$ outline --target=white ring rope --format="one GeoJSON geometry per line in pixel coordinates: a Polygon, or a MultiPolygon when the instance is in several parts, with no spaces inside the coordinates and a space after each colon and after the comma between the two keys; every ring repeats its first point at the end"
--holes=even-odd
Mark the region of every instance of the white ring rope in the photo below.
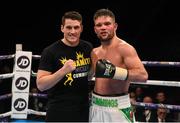
{"type": "Polygon", "coordinates": [[[131,82],[131,84],[135,84],[148,85],[154,85],[163,86],[167,86],[180,87],[180,82],[178,81],[166,81],[162,80],[164,81],[160,80],[162,81],[158,80],[147,80],[147,82],[131,82]]]}
{"type": "MultiPolygon", "coordinates": [[[[45,116],[46,114],[46,112],[37,111],[30,109],[28,109],[27,113],[29,114],[33,114],[41,116],[45,116]]],[[[11,111],[4,113],[0,114],[0,118],[2,118],[6,117],[11,116],[12,112],[13,111],[11,111]]]]}
{"type": "Polygon", "coordinates": [[[36,77],[37,75],[38,74],[33,71],[31,71],[31,73],[32,77],[36,77]]]}
{"type": "Polygon", "coordinates": [[[13,55],[2,55],[0,56],[0,60],[9,59],[16,57],[15,56],[15,54],[11,54],[13,55]]]}
{"type": "MultiPolygon", "coordinates": [[[[152,85],[167,86],[180,87],[180,82],[178,81],[171,81],[157,80],[147,80],[147,82],[131,82],[131,84],[135,84],[146,85],[152,85]]],[[[11,78],[14,76],[14,73],[8,73],[6,74],[0,74],[0,79],[4,79],[11,78]]],[[[36,77],[37,73],[36,73],[32,71],[31,73],[32,77],[36,77]]],[[[93,78],[92,81],[95,81],[95,78],[93,78]]]]}
{"type": "Polygon", "coordinates": [[[37,111],[30,109],[28,109],[28,114],[33,114],[43,116],[47,115],[46,114],[46,112],[37,111]]]}
{"type": "MultiPolygon", "coordinates": [[[[180,87],[180,81],[171,81],[157,80],[148,80],[145,82],[131,82],[131,84],[135,84],[146,85],[152,85],[163,86],[167,86],[180,87]]],[[[91,81],[95,81],[95,77],[93,77],[91,81]]]]}
{"type": "MultiPolygon", "coordinates": [[[[171,81],[157,80],[147,80],[147,82],[131,82],[131,84],[135,84],[148,85],[154,85],[167,86],[180,87],[180,82],[178,81],[171,81]]],[[[14,75],[14,73],[10,73],[6,74],[0,74],[0,79],[12,78],[14,75]]],[[[34,77],[36,77],[37,73],[36,73],[33,71],[31,71],[31,75],[34,77]]],[[[93,78],[92,81],[95,81],[95,78],[93,78]]]]}
{"type": "Polygon", "coordinates": [[[2,118],[10,116],[12,113],[11,111],[8,112],[0,114],[0,118],[2,118]]]}
{"type": "MultiPolygon", "coordinates": [[[[12,73],[0,74],[0,79],[5,79],[14,77],[14,72],[12,73]]],[[[37,73],[36,73],[32,71],[31,70],[31,75],[32,77],[36,77],[37,73]]]]}
{"type": "MultiPolygon", "coordinates": [[[[180,87],[180,81],[171,81],[157,80],[148,80],[145,82],[131,82],[131,84],[135,84],[148,85],[153,85],[166,86],[180,87]]],[[[36,77],[37,73],[36,73],[32,71],[32,73],[31,73],[33,77],[36,77]]],[[[93,77],[92,81],[95,81],[95,78],[93,77]]]]}
{"type": "Polygon", "coordinates": [[[5,79],[14,77],[14,73],[9,73],[5,74],[0,74],[0,79],[5,79]]]}
{"type": "MultiPolygon", "coordinates": [[[[11,59],[15,57],[15,54],[10,54],[12,55],[0,55],[0,60],[11,59]]],[[[40,59],[41,56],[39,55],[33,55],[31,56],[35,59],[40,59]]]]}
{"type": "MultiPolygon", "coordinates": [[[[5,79],[14,77],[14,72],[12,73],[0,74],[0,79],[5,79]]],[[[37,73],[36,73],[32,71],[31,70],[31,75],[32,77],[36,77],[37,73]]]]}
{"type": "Polygon", "coordinates": [[[40,59],[41,56],[39,55],[33,55],[31,56],[35,59],[40,59]]]}
{"type": "MultiPolygon", "coordinates": [[[[131,82],[131,84],[135,84],[148,85],[152,85],[167,86],[180,87],[180,81],[172,81],[158,80],[148,80],[145,82],[131,82]]],[[[37,73],[36,73],[32,71],[32,73],[31,73],[33,77],[36,77],[37,73]]],[[[92,81],[95,81],[95,79],[93,76],[92,81]]]]}

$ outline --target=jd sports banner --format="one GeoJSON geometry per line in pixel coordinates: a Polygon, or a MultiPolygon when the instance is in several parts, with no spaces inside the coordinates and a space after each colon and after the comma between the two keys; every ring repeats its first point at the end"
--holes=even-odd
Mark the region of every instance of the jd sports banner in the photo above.
{"type": "Polygon", "coordinates": [[[12,83],[12,100],[11,109],[12,111],[11,118],[20,119],[26,119],[27,117],[28,104],[29,98],[29,89],[30,83],[31,71],[32,53],[33,52],[21,51],[16,51],[15,57],[14,74],[13,80],[12,83]]]}

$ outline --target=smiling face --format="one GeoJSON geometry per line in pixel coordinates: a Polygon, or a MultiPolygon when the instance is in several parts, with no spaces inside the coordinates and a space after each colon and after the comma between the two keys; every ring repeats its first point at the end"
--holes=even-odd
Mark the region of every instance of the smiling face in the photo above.
{"type": "Polygon", "coordinates": [[[66,45],[71,46],[77,46],[79,44],[79,40],[81,33],[83,29],[81,22],[77,20],[69,19],[65,19],[64,25],[61,25],[61,30],[64,34],[64,37],[63,41],[66,45]]]}

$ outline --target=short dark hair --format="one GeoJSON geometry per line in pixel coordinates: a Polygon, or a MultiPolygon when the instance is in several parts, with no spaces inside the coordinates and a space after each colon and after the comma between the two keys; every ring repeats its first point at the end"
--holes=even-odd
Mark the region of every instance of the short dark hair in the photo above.
{"type": "Polygon", "coordinates": [[[64,25],[65,21],[65,19],[68,19],[77,20],[82,23],[82,16],[79,12],[73,11],[69,11],[65,13],[62,18],[62,25],[64,25]]]}
{"type": "Polygon", "coordinates": [[[100,9],[96,11],[94,15],[94,19],[93,17],[94,21],[99,17],[104,16],[108,16],[112,18],[113,18],[114,22],[115,20],[115,16],[113,12],[111,10],[107,9],[100,9]]]}

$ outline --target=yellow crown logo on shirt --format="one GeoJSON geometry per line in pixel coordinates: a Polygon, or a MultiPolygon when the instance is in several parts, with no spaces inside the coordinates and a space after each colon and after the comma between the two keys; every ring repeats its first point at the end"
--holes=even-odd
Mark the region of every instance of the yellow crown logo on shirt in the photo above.
{"type": "MultiPolygon", "coordinates": [[[[73,73],[70,73],[66,74],[66,78],[68,79],[64,82],[65,87],[67,85],[70,85],[71,86],[73,81],[72,74],[73,73]]],[[[64,65],[67,60],[66,56],[64,59],[63,56],[60,60],[63,65],[64,65]]]]}
{"type": "Polygon", "coordinates": [[[79,53],[76,52],[77,57],[78,61],[80,59],[84,59],[84,58],[83,54],[79,52],[79,53]]]}
{"type": "Polygon", "coordinates": [[[60,60],[63,65],[64,65],[67,60],[66,57],[61,59],[60,60]]]}

